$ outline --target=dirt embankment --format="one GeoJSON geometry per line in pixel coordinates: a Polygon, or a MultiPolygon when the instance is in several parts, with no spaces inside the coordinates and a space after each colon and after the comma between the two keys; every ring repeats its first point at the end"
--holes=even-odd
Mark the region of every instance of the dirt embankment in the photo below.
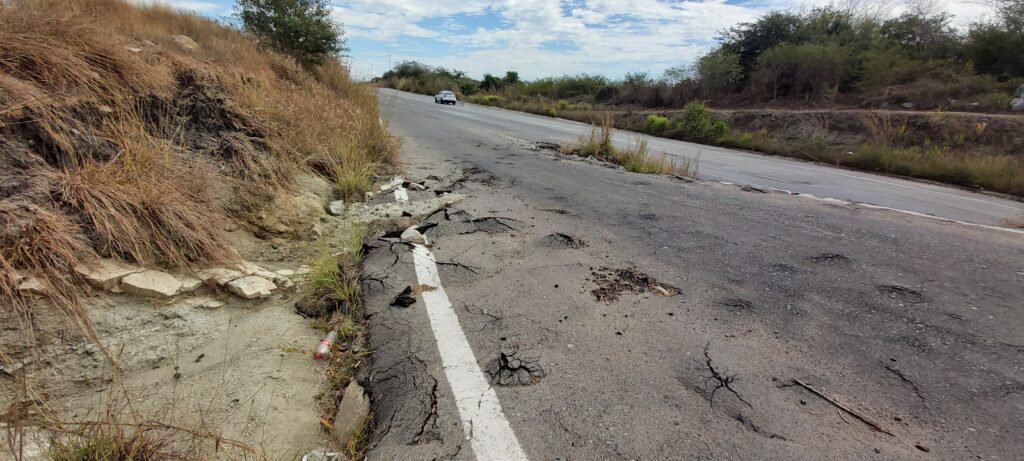
{"type": "MultiPolygon", "coordinates": [[[[836,146],[855,146],[882,140],[893,146],[907,147],[922,146],[941,146],[969,154],[1024,156],[1024,116],[1001,114],[983,114],[960,112],[938,112],[859,110],[724,109],[714,111],[728,121],[731,128],[741,132],[766,132],[778,140],[798,142],[817,141],[836,146]]],[[[647,117],[652,114],[671,117],[682,112],[677,110],[665,111],[616,112],[615,127],[642,132],[647,124],[647,117]]],[[[588,121],[595,115],[590,113],[575,113],[570,117],[588,121]]]]}
{"type": "MultiPolygon", "coordinates": [[[[323,368],[311,362],[311,349],[327,330],[339,328],[340,317],[326,316],[314,323],[292,312],[309,281],[299,275],[324,252],[337,258],[358,232],[326,212],[328,201],[361,196],[375,176],[395,163],[396,144],[379,121],[374,92],[349,80],[347,70],[335,61],[311,68],[259,47],[252,38],[201,17],[157,6],[141,8],[121,0],[16,0],[0,8],[0,268],[0,430],[12,429],[6,444],[0,444],[0,458],[35,459],[19,447],[40,424],[49,432],[32,446],[73,448],[98,442],[112,459],[140,446],[151,460],[173,453],[180,459],[206,459],[227,441],[248,458],[269,446],[275,458],[322,445],[320,409],[334,406],[313,397],[318,393],[333,399],[335,390],[323,388],[323,368]]],[[[327,265],[328,277],[340,270],[336,263],[327,265]]]]}
{"type": "Polygon", "coordinates": [[[954,112],[872,111],[864,110],[826,111],[720,110],[734,128],[746,131],[765,130],[784,140],[821,139],[830,144],[845,145],[857,145],[875,141],[882,137],[897,146],[945,146],[973,154],[1004,154],[1024,156],[1024,117],[1015,115],[981,114],[954,112]]]}

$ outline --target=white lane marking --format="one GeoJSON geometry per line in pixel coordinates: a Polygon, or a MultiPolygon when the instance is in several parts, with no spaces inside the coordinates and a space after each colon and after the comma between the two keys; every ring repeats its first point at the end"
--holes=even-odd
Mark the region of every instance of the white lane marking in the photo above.
{"type": "Polygon", "coordinates": [[[469,440],[478,461],[499,460],[526,461],[527,458],[502,410],[494,389],[489,384],[478,364],[451,303],[441,283],[434,256],[426,247],[416,244],[413,249],[414,263],[419,284],[437,287],[432,291],[424,291],[422,295],[446,375],[452,389],[454,398],[461,418],[465,438],[469,440]]]}
{"type": "Polygon", "coordinates": [[[400,184],[394,191],[394,195],[396,203],[409,203],[409,198],[406,190],[400,184]]]}
{"type": "MultiPolygon", "coordinates": [[[[1018,207],[1004,203],[944,191],[939,189],[947,187],[937,185],[932,188],[908,184],[909,180],[902,182],[897,182],[890,180],[872,178],[865,175],[845,173],[824,165],[805,166],[797,164],[797,160],[771,159],[760,153],[727,149],[714,146],[703,145],[670,139],[654,137],[653,143],[662,143],[677,148],[711,152],[714,155],[729,157],[734,160],[762,162],[774,167],[792,168],[806,171],[806,174],[827,174],[928,193],[933,193],[953,198],[976,202],[1012,210],[1019,210],[1018,207]]],[[[539,118],[541,123],[528,123],[531,125],[551,129],[551,121],[555,120],[577,125],[591,126],[580,122],[557,118],[545,117],[497,107],[485,106],[475,106],[481,109],[507,112],[521,117],[520,121],[525,123],[525,119],[539,118]]],[[[614,140],[620,143],[629,141],[628,136],[642,134],[625,130],[615,130],[626,135],[613,134],[614,140]]],[[[674,157],[689,155],[684,152],[669,152],[665,149],[661,149],[666,154],[674,157]]],[[[732,173],[748,175],[750,173],[722,168],[732,173]]],[[[778,182],[787,182],[787,179],[781,178],[772,180],[778,182]]],[[[725,179],[732,179],[727,177],[718,175],[710,175],[725,179]]],[[[761,187],[770,187],[770,186],[749,183],[761,187]]]]}

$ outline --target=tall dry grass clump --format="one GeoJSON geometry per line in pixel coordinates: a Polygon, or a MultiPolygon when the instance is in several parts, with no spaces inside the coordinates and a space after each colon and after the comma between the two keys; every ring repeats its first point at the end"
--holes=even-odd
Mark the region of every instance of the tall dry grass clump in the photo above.
{"type": "Polygon", "coordinates": [[[599,124],[592,127],[590,131],[580,136],[579,144],[574,146],[567,146],[563,149],[563,153],[571,153],[586,157],[592,157],[620,165],[630,172],[653,174],[665,174],[696,178],[699,168],[699,156],[685,156],[679,159],[669,157],[665,155],[656,156],[649,151],[649,141],[642,137],[636,137],[628,148],[623,149],[615,146],[613,138],[614,130],[614,119],[612,114],[604,113],[599,120],[599,124]]]}

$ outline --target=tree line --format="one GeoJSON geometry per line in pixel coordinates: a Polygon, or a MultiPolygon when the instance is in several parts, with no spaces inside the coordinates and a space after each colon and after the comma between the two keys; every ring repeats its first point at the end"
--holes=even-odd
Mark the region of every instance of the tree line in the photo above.
{"type": "Polygon", "coordinates": [[[717,46],[691,64],[671,68],[658,78],[643,72],[631,73],[616,81],[597,75],[561,76],[524,81],[512,70],[504,76],[484,75],[480,81],[468,77],[464,72],[413,62],[401,62],[380,79],[387,86],[429,94],[446,88],[457,91],[468,97],[481,92],[510,99],[541,98],[573,102],[650,107],[678,107],[696,98],[724,106],[754,103],[837,104],[872,106],[901,105],[905,107],[993,110],[1004,110],[1010,94],[1024,79],[1024,0],[991,0],[995,17],[960,30],[953,26],[951,14],[923,1],[899,15],[886,17],[833,6],[797,11],[772,11],[751,22],[739,24],[721,33],[717,46]]]}

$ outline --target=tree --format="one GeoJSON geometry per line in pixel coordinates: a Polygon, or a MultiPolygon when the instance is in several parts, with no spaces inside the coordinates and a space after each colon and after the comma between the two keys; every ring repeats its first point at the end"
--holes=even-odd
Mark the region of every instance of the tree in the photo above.
{"type": "Polygon", "coordinates": [[[327,0],[239,0],[236,9],[236,16],[240,18],[244,30],[256,36],[260,41],[273,48],[290,55],[304,65],[315,65],[346,50],[342,26],[331,17],[331,11],[327,0]]]}
{"type": "Polygon", "coordinates": [[[930,14],[914,12],[904,14],[896,18],[890,19],[884,22],[881,27],[882,36],[901,49],[911,57],[917,59],[949,59],[955,56],[961,44],[961,38],[957,31],[951,24],[952,17],[949,13],[943,12],[930,14]]]}
{"type": "Polygon", "coordinates": [[[694,71],[694,66],[682,65],[681,66],[677,66],[666,69],[663,73],[662,80],[663,80],[670,85],[677,85],[693,77],[694,71]]]}
{"type": "Polygon", "coordinates": [[[972,63],[977,71],[999,77],[1019,77],[1024,76],[1024,53],[1020,53],[1024,46],[1024,35],[1016,33],[994,24],[981,24],[972,26],[962,52],[972,63]]]}
{"type": "Polygon", "coordinates": [[[698,81],[703,89],[707,92],[734,90],[740,81],[742,74],[739,55],[729,52],[721,47],[700,57],[694,66],[698,81]]]}
{"type": "Polygon", "coordinates": [[[799,36],[801,24],[804,22],[799,14],[775,11],[761,17],[751,23],[742,23],[726,32],[721,36],[722,46],[727,52],[739,55],[739,62],[743,69],[743,75],[747,77],[754,68],[760,55],[767,50],[783,43],[801,43],[805,40],[799,36]]]}
{"type": "Polygon", "coordinates": [[[995,22],[978,24],[972,26],[963,50],[964,56],[971,61],[977,71],[1000,77],[1009,77],[1014,78],[1024,76],[1024,53],[1020,53],[1024,45],[1024,0],[988,0],[996,11],[998,18],[995,22]]]}
{"type": "Polygon", "coordinates": [[[507,71],[505,76],[503,79],[503,84],[510,86],[518,84],[520,82],[520,78],[518,72],[514,71],[507,71]]]}
{"type": "Polygon", "coordinates": [[[623,81],[624,86],[631,91],[636,91],[640,89],[651,85],[653,81],[652,80],[647,72],[636,72],[625,74],[623,81]]]}
{"type": "Polygon", "coordinates": [[[780,96],[793,95],[802,96],[809,99],[824,95],[834,94],[852,73],[850,52],[848,48],[834,44],[803,44],[799,45],[784,44],[767,50],[758,58],[758,70],[753,79],[761,87],[762,97],[776,98],[780,96]]]}
{"type": "Polygon", "coordinates": [[[480,88],[486,91],[493,91],[498,90],[504,87],[504,83],[502,79],[488,73],[489,74],[484,74],[483,78],[480,84],[480,88]]]}

